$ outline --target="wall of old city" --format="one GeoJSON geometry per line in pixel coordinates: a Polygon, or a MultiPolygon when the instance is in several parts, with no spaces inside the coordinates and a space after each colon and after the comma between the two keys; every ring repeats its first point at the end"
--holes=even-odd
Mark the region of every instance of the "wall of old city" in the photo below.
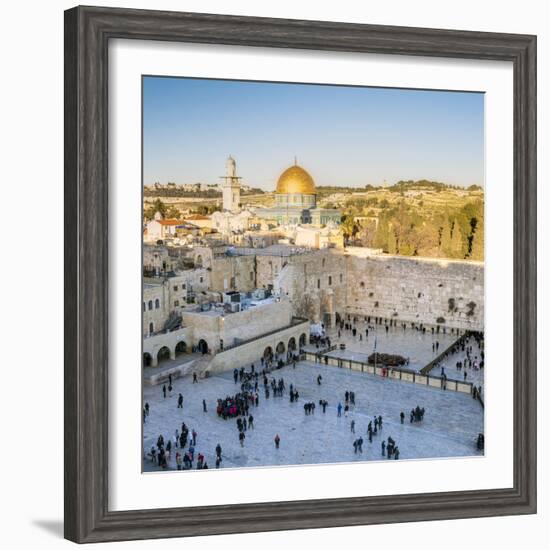
{"type": "Polygon", "coordinates": [[[431,325],[439,324],[460,329],[484,330],[484,265],[480,262],[461,261],[423,258],[412,258],[382,255],[369,255],[360,249],[348,249],[346,250],[347,262],[346,309],[348,313],[392,318],[431,325]]]}
{"type": "Polygon", "coordinates": [[[334,325],[336,312],[344,310],[346,301],[347,273],[346,259],[340,252],[330,249],[292,256],[275,281],[275,288],[285,295],[289,297],[293,305],[294,314],[301,317],[305,317],[316,323],[323,322],[328,325],[334,325]]]}
{"type": "Polygon", "coordinates": [[[211,266],[210,281],[210,287],[212,291],[223,292],[237,290],[241,292],[248,292],[256,289],[255,256],[214,256],[211,266]]]}

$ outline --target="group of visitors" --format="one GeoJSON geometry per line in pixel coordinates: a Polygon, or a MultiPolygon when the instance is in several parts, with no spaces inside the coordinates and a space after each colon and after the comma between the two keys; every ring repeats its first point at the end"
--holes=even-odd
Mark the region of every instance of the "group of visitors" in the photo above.
{"type": "Polygon", "coordinates": [[[394,440],[390,437],[388,437],[387,442],[382,441],[381,446],[381,452],[382,456],[387,456],[388,460],[392,458],[398,461],[400,453],[399,449],[394,440]]]}
{"type": "MultiPolygon", "coordinates": [[[[423,421],[425,410],[423,406],[422,408],[417,405],[416,408],[411,409],[410,414],[410,423],[423,421]]],[[[404,415],[403,411],[401,414],[404,415]]]]}

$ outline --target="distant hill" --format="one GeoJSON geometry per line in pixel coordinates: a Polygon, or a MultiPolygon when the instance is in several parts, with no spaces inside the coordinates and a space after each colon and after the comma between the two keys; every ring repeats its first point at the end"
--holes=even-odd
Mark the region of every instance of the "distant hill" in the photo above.
{"type": "Polygon", "coordinates": [[[372,187],[342,194],[341,188],[330,194],[324,195],[321,206],[339,208],[342,212],[342,223],[347,243],[368,247],[381,248],[387,253],[411,256],[438,257],[484,261],[484,192],[480,186],[475,185],[465,188],[425,180],[415,181],[401,181],[389,187],[372,187]]]}

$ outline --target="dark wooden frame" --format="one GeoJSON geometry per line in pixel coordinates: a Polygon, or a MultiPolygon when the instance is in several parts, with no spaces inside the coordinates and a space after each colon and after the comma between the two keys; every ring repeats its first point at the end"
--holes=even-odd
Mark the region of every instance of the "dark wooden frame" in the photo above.
{"type": "Polygon", "coordinates": [[[76,542],[89,542],[326,527],[536,513],[536,36],[260,18],[89,7],[78,7],[65,12],[65,442],[65,537],[76,542]],[[108,351],[108,150],[107,146],[108,124],[108,43],[113,38],[378,53],[512,61],[514,84],[514,320],[514,376],[514,488],[488,490],[388,496],[112,512],[107,510],[108,484],[108,351]]]}

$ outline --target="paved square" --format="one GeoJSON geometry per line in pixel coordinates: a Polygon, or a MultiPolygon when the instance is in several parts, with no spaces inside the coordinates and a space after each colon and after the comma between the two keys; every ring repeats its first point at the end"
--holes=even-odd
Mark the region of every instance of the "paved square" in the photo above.
{"type": "MultiPolygon", "coordinates": [[[[223,420],[216,415],[216,400],[240,392],[240,383],[234,384],[232,372],[218,374],[193,385],[191,377],[174,380],[172,394],[163,399],[162,386],[144,387],[144,401],[149,403],[150,413],[144,425],[144,453],[148,453],[161,433],[167,441],[184,422],[198,433],[195,457],[200,451],[211,469],[215,463],[215,447],[219,442],[223,450],[222,468],[381,460],[381,442],[391,436],[400,448],[400,459],[479,456],[475,443],[478,433],[483,432],[483,408],[471,395],[448,391],[309,362],[300,362],[295,369],[290,366],[271,372],[269,378],[284,378],[287,389],[282,397],[265,398],[262,380],[259,376],[259,406],[250,409],[256,427],[247,431],[244,446],[240,447],[235,419],[223,420]],[[344,403],[345,389],[356,392],[356,404],[347,416],[337,417],[338,402],[344,403]],[[375,416],[383,416],[383,429],[369,444],[366,425],[375,416]],[[424,420],[419,423],[409,423],[409,411],[418,405],[426,410],[424,420]],[[288,389],[291,383],[298,389],[300,396],[298,403],[290,403],[288,389]],[[364,441],[362,454],[354,454],[353,441],[361,435],[364,441]],[[315,414],[305,416],[303,404],[310,401],[316,403],[315,414]],[[324,415],[319,404],[319,399],[326,399],[329,404],[324,415]],[[184,397],[183,409],[177,409],[177,399],[180,392],[184,397]],[[277,433],[281,439],[280,449],[276,450],[273,440],[277,433]],[[317,374],[322,374],[322,385],[316,385],[317,374]],[[401,425],[399,415],[402,410],[405,414],[405,422],[401,425]],[[350,430],[351,420],[355,420],[355,435],[350,430]],[[203,412],[202,399],[207,403],[208,412],[203,412]]],[[[159,468],[146,457],[144,461],[144,471],[153,471],[159,468]]],[[[173,450],[168,468],[175,469],[175,454],[173,450]]]]}

